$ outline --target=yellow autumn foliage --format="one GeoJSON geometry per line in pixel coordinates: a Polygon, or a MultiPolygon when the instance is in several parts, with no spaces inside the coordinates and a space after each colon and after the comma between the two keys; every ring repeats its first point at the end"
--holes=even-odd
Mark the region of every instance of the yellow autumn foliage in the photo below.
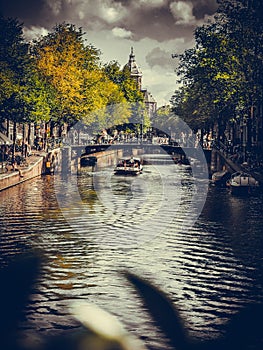
{"type": "MultiPolygon", "coordinates": [[[[75,120],[83,119],[88,124],[94,122],[94,111],[102,109],[109,104],[117,103],[121,103],[125,101],[124,95],[118,85],[109,80],[100,66],[98,58],[98,50],[91,47],[84,46],[83,40],[81,40],[81,33],[76,31],[72,26],[65,25],[61,25],[56,28],[55,33],[51,34],[37,46],[35,57],[36,57],[36,64],[40,72],[51,85],[55,88],[61,116],[65,119],[69,116],[75,120]]],[[[123,120],[127,119],[124,113],[123,120]]]]}

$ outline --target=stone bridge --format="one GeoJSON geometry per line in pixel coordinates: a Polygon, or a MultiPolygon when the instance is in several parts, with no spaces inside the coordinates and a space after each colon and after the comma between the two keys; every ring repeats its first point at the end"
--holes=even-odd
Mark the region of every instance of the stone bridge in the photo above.
{"type": "MultiPolygon", "coordinates": [[[[79,160],[82,155],[92,155],[103,152],[105,154],[106,151],[115,151],[117,152],[122,151],[124,156],[128,156],[131,154],[137,155],[144,154],[153,154],[164,153],[177,156],[178,158],[187,157],[191,157],[196,159],[200,159],[200,149],[192,147],[183,147],[165,144],[149,144],[145,143],[141,144],[135,143],[125,143],[121,144],[108,144],[78,145],[64,146],[62,150],[62,167],[64,164],[64,169],[77,168],[79,167],[79,160]]],[[[203,151],[208,164],[210,167],[211,159],[211,150],[204,149],[203,151]]]]}
{"type": "MultiPolygon", "coordinates": [[[[72,157],[79,157],[83,154],[88,154],[100,152],[108,150],[110,148],[115,150],[121,149],[126,150],[124,149],[130,150],[130,149],[142,151],[138,153],[158,153],[162,150],[170,155],[186,155],[194,158],[198,157],[198,153],[201,151],[196,148],[192,147],[184,147],[176,146],[165,144],[149,144],[126,143],[122,144],[100,144],[76,146],[70,146],[73,152],[72,157]]],[[[210,149],[203,149],[206,159],[210,161],[210,157],[211,151],[210,149]]]]}

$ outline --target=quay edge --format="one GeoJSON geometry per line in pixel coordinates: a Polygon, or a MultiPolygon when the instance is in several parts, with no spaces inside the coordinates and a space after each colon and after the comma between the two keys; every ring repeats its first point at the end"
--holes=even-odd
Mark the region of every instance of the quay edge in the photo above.
{"type": "MultiPolygon", "coordinates": [[[[28,166],[22,166],[18,167],[18,170],[0,173],[0,191],[4,190],[22,183],[33,178],[40,176],[47,173],[47,169],[46,164],[49,156],[51,152],[47,153],[41,153],[28,157],[28,166]]],[[[54,150],[53,152],[59,150],[54,150]]]]}
{"type": "MultiPolygon", "coordinates": [[[[242,171],[248,173],[254,177],[259,183],[261,188],[263,185],[263,174],[259,172],[251,170],[252,169],[248,170],[244,165],[235,163],[224,154],[218,150],[214,150],[211,152],[218,155],[217,160],[217,166],[213,168],[213,172],[222,170],[224,166],[228,171],[232,173],[242,171]]],[[[214,158],[213,155],[212,158],[214,158]]]]}

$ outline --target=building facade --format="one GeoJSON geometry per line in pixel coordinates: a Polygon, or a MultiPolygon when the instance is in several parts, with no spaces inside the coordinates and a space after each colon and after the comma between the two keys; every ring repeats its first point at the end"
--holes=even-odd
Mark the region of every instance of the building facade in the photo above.
{"type": "Polygon", "coordinates": [[[142,87],[142,73],[136,61],[134,52],[132,46],[131,51],[129,57],[128,63],[124,66],[128,68],[131,77],[136,83],[138,90],[142,92],[143,96],[143,100],[150,119],[156,111],[157,109],[157,103],[153,96],[152,95],[147,89],[143,88],[142,87]]]}

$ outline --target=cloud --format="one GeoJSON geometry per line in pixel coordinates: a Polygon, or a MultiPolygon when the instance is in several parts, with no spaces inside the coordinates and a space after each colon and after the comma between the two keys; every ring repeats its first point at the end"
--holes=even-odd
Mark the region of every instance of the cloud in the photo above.
{"type": "Polygon", "coordinates": [[[0,0],[0,11],[6,16],[17,17],[27,28],[36,27],[43,27],[49,30],[57,23],[66,22],[71,23],[84,28],[82,29],[92,31],[107,30],[111,31],[115,28],[122,28],[127,32],[131,32],[133,36],[133,40],[138,41],[146,37],[162,42],[183,36],[190,37],[196,24],[201,24],[204,19],[215,12],[217,4],[215,0],[139,0],[135,1],[131,0],[22,0],[0,0]]]}
{"type": "Polygon", "coordinates": [[[156,66],[160,66],[164,68],[165,68],[173,66],[174,62],[171,56],[171,53],[168,52],[164,50],[160,49],[160,47],[155,47],[154,49],[149,52],[146,56],[146,61],[149,65],[152,68],[156,66]]]}
{"type": "Polygon", "coordinates": [[[42,36],[46,36],[48,34],[48,30],[42,27],[37,27],[33,26],[29,28],[23,28],[23,32],[25,37],[28,41],[30,41],[34,39],[38,38],[42,36]]]}
{"type": "Polygon", "coordinates": [[[62,9],[63,3],[62,5],[62,0],[46,0],[46,4],[49,9],[50,7],[51,12],[56,16],[58,16],[60,13],[62,9]]]}
{"type": "Polygon", "coordinates": [[[120,3],[109,1],[111,0],[105,0],[103,1],[93,1],[83,2],[83,3],[85,9],[85,4],[87,4],[86,13],[90,13],[106,22],[106,23],[110,24],[119,22],[127,13],[125,7],[123,7],[120,3]]]}
{"type": "Polygon", "coordinates": [[[128,60],[131,46],[135,49],[136,60],[143,73],[143,86],[148,88],[158,102],[163,104],[169,94],[175,90],[176,84],[175,68],[179,62],[171,58],[171,53],[180,53],[193,46],[194,42],[193,34],[195,26],[203,24],[206,18],[214,14],[218,5],[216,0],[78,0],[0,0],[0,11],[4,16],[17,18],[24,26],[24,33],[28,40],[44,35],[56,25],[63,22],[70,23],[82,28],[88,43],[102,51],[101,58],[104,63],[115,59],[122,65],[126,64],[128,60]]]}
{"type": "Polygon", "coordinates": [[[136,2],[139,6],[145,6],[156,7],[160,7],[164,5],[165,5],[166,1],[164,0],[140,0],[136,2]]]}
{"type": "Polygon", "coordinates": [[[171,13],[172,13],[175,19],[176,24],[183,24],[183,25],[187,24],[191,24],[195,23],[195,18],[193,15],[193,5],[191,2],[179,1],[178,2],[174,2],[170,4],[171,13]]]}
{"type": "Polygon", "coordinates": [[[147,90],[151,92],[153,96],[158,103],[158,107],[169,103],[170,99],[174,92],[176,87],[176,76],[175,72],[171,71],[166,71],[160,67],[156,69],[147,69],[143,70],[143,80],[148,83],[144,84],[147,90]]]}
{"type": "Polygon", "coordinates": [[[130,31],[125,30],[124,28],[116,27],[112,29],[112,32],[115,37],[124,38],[131,38],[132,36],[132,32],[130,31]]]}

